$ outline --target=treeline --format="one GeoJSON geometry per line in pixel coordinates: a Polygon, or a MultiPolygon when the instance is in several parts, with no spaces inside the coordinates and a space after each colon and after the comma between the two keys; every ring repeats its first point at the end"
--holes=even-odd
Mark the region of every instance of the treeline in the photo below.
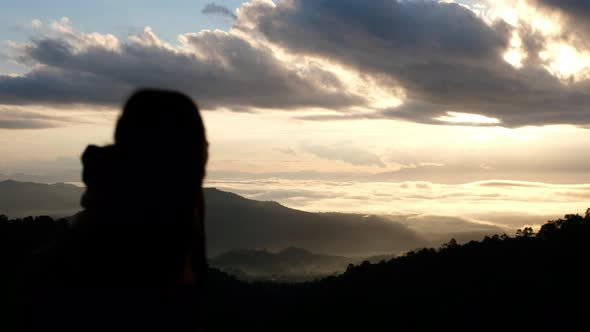
{"type": "MultiPolygon", "coordinates": [[[[206,279],[206,297],[200,317],[205,317],[208,330],[316,330],[320,328],[375,331],[385,326],[389,330],[409,331],[416,330],[486,331],[490,330],[557,331],[590,330],[588,309],[590,301],[590,212],[584,216],[572,215],[546,223],[536,234],[531,228],[520,229],[515,236],[498,235],[460,245],[453,240],[438,249],[427,248],[414,251],[401,257],[373,264],[367,262],[357,265],[350,265],[342,275],[311,282],[288,284],[265,282],[245,283],[211,268],[206,279]]],[[[48,245],[55,236],[67,230],[69,223],[65,220],[55,221],[47,217],[28,218],[12,220],[0,216],[1,253],[5,263],[17,264],[38,248],[48,245]]]]}
{"type": "Polygon", "coordinates": [[[60,234],[65,232],[70,228],[70,223],[65,219],[54,220],[53,218],[46,216],[30,217],[11,219],[4,215],[0,215],[0,259],[6,271],[9,271],[25,261],[29,257],[37,251],[49,246],[60,234]]]}
{"type": "Polygon", "coordinates": [[[520,330],[525,331],[590,331],[590,269],[590,212],[585,215],[567,215],[562,219],[547,222],[536,234],[531,227],[520,230],[514,236],[498,235],[460,245],[453,240],[438,249],[427,248],[411,252],[404,256],[375,264],[367,262],[355,266],[351,265],[344,274],[309,283],[289,285],[262,283],[239,286],[234,280],[231,288],[226,288],[227,281],[211,285],[210,311],[216,326],[224,325],[222,330],[234,327],[247,326],[270,330],[298,330],[322,328],[371,331],[383,329],[405,331],[425,330],[476,331],[520,330]],[[222,317],[237,317],[225,322],[222,317]]]}

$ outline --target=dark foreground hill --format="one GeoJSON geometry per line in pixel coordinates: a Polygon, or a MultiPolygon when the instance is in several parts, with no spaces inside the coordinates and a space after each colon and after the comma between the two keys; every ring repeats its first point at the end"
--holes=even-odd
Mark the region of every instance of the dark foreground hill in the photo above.
{"type": "MultiPolygon", "coordinates": [[[[207,289],[204,301],[202,323],[211,331],[259,330],[278,331],[302,331],[322,329],[368,331],[386,330],[417,331],[586,331],[590,329],[588,310],[590,295],[590,240],[590,213],[584,216],[569,215],[544,225],[536,235],[531,228],[519,231],[516,237],[494,236],[460,245],[453,241],[438,249],[423,249],[392,260],[351,266],[341,276],[329,277],[319,281],[294,284],[263,282],[249,283],[238,280],[216,270],[211,270],[206,280],[207,289]]],[[[7,271],[11,271],[9,262],[18,263],[35,247],[48,241],[58,233],[67,229],[68,223],[42,218],[10,221],[0,217],[3,248],[0,252],[7,271]],[[17,236],[25,236],[35,232],[34,241],[24,242],[16,240],[17,236]]],[[[68,319],[69,308],[64,308],[64,319],[68,319]]],[[[10,281],[4,280],[4,287],[10,281]]]]}
{"type": "Polygon", "coordinates": [[[263,330],[313,330],[317,329],[371,331],[383,330],[412,331],[590,331],[588,308],[590,297],[590,214],[585,216],[573,215],[547,223],[536,235],[530,228],[519,232],[516,237],[494,236],[460,245],[452,241],[439,249],[424,249],[390,261],[349,267],[344,274],[319,281],[293,285],[265,283],[246,284],[228,278],[220,273],[213,272],[210,281],[209,316],[215,328],[222,330],[246,326],[263,330]],[[234,317],[224,321],[222,317],[234,317]]]}

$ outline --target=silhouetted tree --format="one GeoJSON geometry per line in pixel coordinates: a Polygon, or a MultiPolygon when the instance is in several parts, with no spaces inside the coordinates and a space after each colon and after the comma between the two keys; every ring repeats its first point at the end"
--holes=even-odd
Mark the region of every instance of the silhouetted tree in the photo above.
{"type": "MultiPolygon", "coordinates": [[[[463,245],[449,241],[442,250],[424,248],[386,262],[372,264],[368,262],[348,267],[345,273],[318,281],[295,284],[264,282],[242,282],[219,271],[210,269],[207,274],[209,296],[205,307],[207,321],[211,331],[222,331],[236,329],[302,331],[310,326],[346,330],[355,329],[376,330],[384,326],[398,330],[502,330],[507,329],[546,331],[587,331],[590,323],[585,304],[590,297],[590,273],[585,265],[590,258],[590,217],[570,214],[542,226],[536,236],[530,227],[525,228],[513,238],[506,235],[488,237],[479,242],[473,241],[463,245]]],[[[3,248],[2,255],[14,263],[24,259],[37,247],[51,242],[68,223],[53,221],[46,217],[14,219],[0,217],[0,234],[3,248]]]]}
{"type": "Polygon", "coordinates": [[[518,229],[516,232],[516,237],[528,238],[532,238],[535,234],[533,229],[531,228],[533,227],[526,227],[523,229],[518,229]]]}

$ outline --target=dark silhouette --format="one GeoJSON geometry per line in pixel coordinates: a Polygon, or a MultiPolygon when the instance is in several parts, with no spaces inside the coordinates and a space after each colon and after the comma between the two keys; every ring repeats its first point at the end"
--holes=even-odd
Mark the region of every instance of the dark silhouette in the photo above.
{"type": "Polygon", "coordinates": [[[318,329],[372,331],[382,330],[405,331],[589,331],[590,319],[587,312],[590,295],[590,271],[587,266],[590,259],[590,210],[585,216],[573,215],[547,223],[535,234],[530,227],[517,232],[517,236],[497,235],[461,245],[452,240],[438,249],[419,249],[401,257],[375,264],[367,262],[349,267],[343,275],[300,284],[244,283],[212,270],[209,287],[211,294],[207,308],[215,330],[223,331],[248,326],[248,330],[283,330],[297,331],[318,329]],[[233,317],[231,321],[222,318],[233,317]]]}
{"type": "Polygon", "coordinates": [[[537,233],[530,227],[519,230],[515,237],[497,235],[461,245],[453,239],[438,249],[420,249],[388,261],[350,265],[343,274],[316,281],[296,284],[261,282],[246,283],[206,266],[204,244],[202,183],[207,152],[203,125],[196,107],[187,97],[173,92],[141,91],[130,98],[117,125],[114,145],[103,147],[90,146],[83,155],[85,192],[82,202],[84,210],[74,218],[74,223],[42,217],[11,220],[0,215],[1,264],[18,273],[1,273],[3,298],[20,299],[20,305],[2,303],[0,314],[10,313],[11,321],[0,319],[2,330],[13,331],[12,322],[27,330],[52,331],[152,331],[197,330],[203,326],[215,331],[240,330],[298,331],[319,329],[373,331],[383,328],[402,331],[432,330],[467,331],[590,331],[590,317],[587,311],[590,294],[590,209],[585,216],[570,215],[543,225],[537,233]],[[6,287],[15,283],[18,277],[20,287],[6,287]]]}
{"type": "Polygon", "coordinates": [[[31,307],[26,321],[32,324],[34,329],[99,330],[137,330],[148,329],[173,330],[194,328],[198,322],[198,300],[206,269],[203,218],[204,208],[202,187],[207,157],[207,145],[203,123],[196,106],[189,98],[176,92],[144,90],[136,93],[128,100],[116,127],[115,144],[103,147],[89,146],[82,157],[84,167],[83,180],[87,187],[82,199],[83,211],[76,216],[73,228],[34,258],[29,276],[33,276],[29,286],[31,307]],[[57,305],[60,311],[68,308],[68,318],[60,317],[51,308],[57,305]]]}
{"type": "MultiPolygon", "coordinates": [[[[530,229],[522,229],[516,237],[497,235],[462,245],[452,240],[438,249],[420,249],[398,258],[373,264],[366,262],[350,267],[341,275],[317,281],[294,284],[263,282],[247,283],[210,268],[207,273],[206,306],[186,313],[198,318],[199,311],[205,315],[208,331],[256,330],[285,331],[315,330],[322,327],[332,330],[366,330],[431,331],[435,330],[466,331],[588,331],[590,320],[587,313],[587,302],[590,297],[590,272],[587,266],[590,259],[590,212],[584,216],[572,215],[546,223],[536,234],[530,229]]],[[[10,269],[33,249],[45,245],[69,229],[69,223],[45,217],[13,219],[0,216],[1,256],[3,264],[10,269]]],[[[100,308],[100,317],[86,322],[77,317],[86,310],[97,309],[96,304],[86,308],[87,302],[68,302],[58,298],[51,301],[38,325],[48,331],[52,321],[77,322],[80,331],[91,330],[97,319],[109,319],[110,307],[100,308]]],[[[148,313],[163,316],[168,308],[157,306],[148,313]]],[[[149,315],[140,315],[139,324],[154,320],[149,315]]],[[[100,303],[112,305],[118,298],[100,303]]],[[[2,295],[15,292],[10,289],[2,295]]],[[[130,307],[131,314],[138,313],[130,307]]],[[[200,295],[187,293],[189,297],[200,295]]],[[[118,325],[109,330],[118,330],[118,325]]]]}

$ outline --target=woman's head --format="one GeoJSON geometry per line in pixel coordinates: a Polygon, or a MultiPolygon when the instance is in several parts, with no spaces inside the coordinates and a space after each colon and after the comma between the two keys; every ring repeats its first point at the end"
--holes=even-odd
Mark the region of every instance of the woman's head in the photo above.
{"type": "Polygon", "coordinates": [[[172,180],[180,177],[187,182],[202,181],[204,175],[207,158],[207,144],[203,122],[197,107],[189,97],[178,92],[146,89],[134,93],[125,104],[123,112],[117,124],[115,135],[115,145],[141,163],[141,171],[153,172],[151,176],[167,176],[172,180]]]}
{"type": "MultiPolygon", "coordinates": [[[[115,149],[122,168],[123,180],[131,187],[125,201],[132,200],[134,206],[143,207],[147,213],[142,219],[143,225],[148,221],[155,226],[153,234],[147,232],[144,238],[156,238],[161,245],[153,247],[163,259],[180,269],[185,259],[190,255],[193,267],[198,274],[202,274],[205,265],[204,230],[204,206],[202,186],[208,154],[204,125],[197,106],[189,97],[178,92],[158,90],[140,90],[132,95],[126,103],[115,131],[115,149]]],[[[170,269],[173,275],[178,275],[175,269],[170,269]]]]}
{"type": "Polygon", "coordinates": [[[102,147],[92,146],[88,147],[82,157],[84,165],[83,179],[87,186],[82,202],[86,210],[81,218],[80,227],[86,227],[87,240],[85,245],[90,271],[98,270],[113,281],[162,285],[176,282],[183,276],[189,259],[197,276],[203,274],[206,264],[204,229],[204,203],[202,186],[207,158],[207,145],[203,121],[196,106],[190,98],[177,92],[154,90],[140,90],[130,97],[116,126],[114,145],[102,147]]]}

